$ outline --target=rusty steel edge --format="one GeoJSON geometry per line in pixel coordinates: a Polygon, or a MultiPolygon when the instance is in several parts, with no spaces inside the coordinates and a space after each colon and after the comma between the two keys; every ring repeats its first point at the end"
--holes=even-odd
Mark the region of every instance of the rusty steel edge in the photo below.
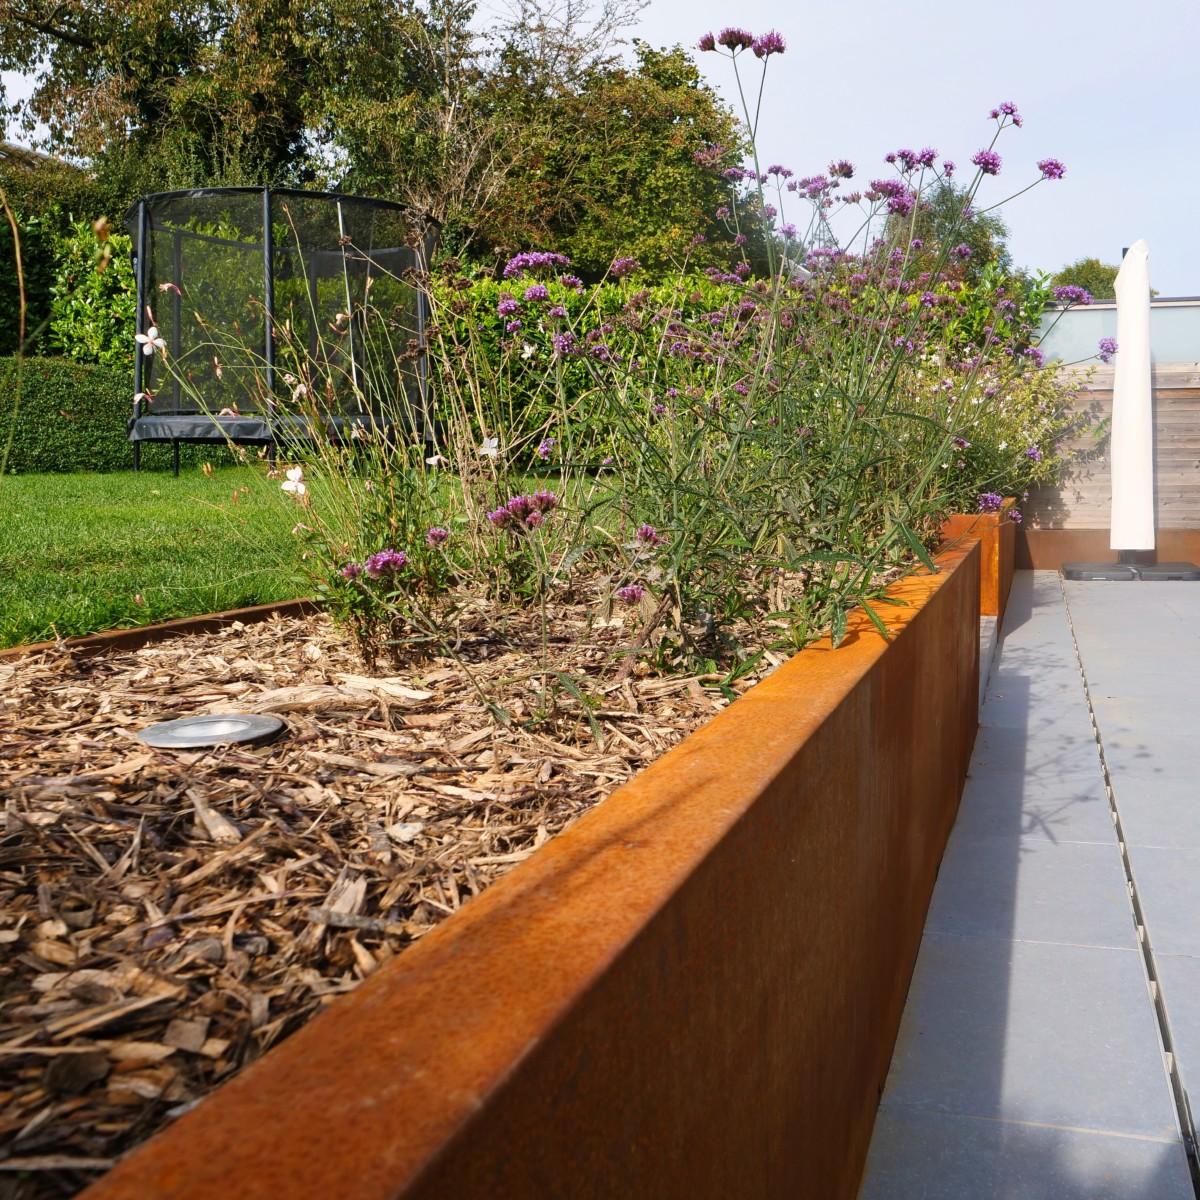
{"type": "Polygon", "coordinates": [[[841,649],[821,642],[803,651],[509,874],[88,1189],[87,1200],[212,1200],[431,1200],[435,1197],[707,1198],[804,1197],[851,1200],[855,1197],[943,846],[953,822],[975,732],[979,660],[979,542],[968,538],[939,557],[939,574],[911,577],[889,590],[909,607],[875,606],[892,635],[886,644],[862,614],[855,614],[841,649]]]}
{"type": "MultiPolygon", "coordinates": [[[[1059,570],[1064,562],[1117,562],[1117,551],[1110,548],[1110,529],[1038,528],[1023,528],[1017,534],[1015,557],[1016,569],[1059,570]]],[[[1160,528],[1156,532],[1156,550],[1137,552],[1137,562],[1151,564],[1162,562],[1200,562],[1200,530],[1160,528]]]]}
{"type": "Polygon", "coordinates": [[[302,598],[213,613],[145,626],[110,630],[96,634],[0,649],[0,661],[15,659],[39,653],[57,651],[80,656],[89,656],[116,651],[130,650],[180,636],[212,632],[237,622],[248,624],[269,620],[275,614],[284,617],[305,615],[319,610],[321,606],[317,601],[302,598]]]}

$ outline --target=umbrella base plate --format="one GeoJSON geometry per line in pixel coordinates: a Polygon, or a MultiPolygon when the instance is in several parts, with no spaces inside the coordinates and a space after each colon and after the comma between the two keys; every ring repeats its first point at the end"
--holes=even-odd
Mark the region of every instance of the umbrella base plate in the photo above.
{"type": "Polygon", "coordinates": [[[1155,564],[1119,563],[1062,563],[1061,572],[1065,579],[1075,581],[1200,581],[1200,567],[1188,562],[1168,562],[1155,564]]]}
{"type": "Polygon", "coordinates": [[[1062,563],[1061,570],[1063,577],[1068,580],[1079,581],[1136,581],[1139,577],[1138,566],[1110,563],[1062,563]]]}

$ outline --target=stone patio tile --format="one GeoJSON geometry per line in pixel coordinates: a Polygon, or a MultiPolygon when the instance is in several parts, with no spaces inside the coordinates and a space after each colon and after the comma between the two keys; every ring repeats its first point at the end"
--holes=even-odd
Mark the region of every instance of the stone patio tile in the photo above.
{"type": "Polygon", "coordinates": [[[1176,1133],[1176,1120],[1138,951],[925,934],[884,1096],[885,1105],[910,1105],[941,1112],[1172,1139],[1176,1133]]]}
{"type": "Polygon", "coordinates": [[[1066,777],[1059,776],[1047,781],[1045,770],[1038,776],[1027,778],[1015,771],[993,772],[986,768],[975,771],[969,778],[963,795],[955,828],[955,836],[1044,838],[1053,841],[1079,841],[1115,844],[1111,811],[1097,760],[1094,770],[1066,777]]]}
{"type": "Polygon", "coordinates": [[[1200,850],[1200,788],[1193,772],[1188,772],[1183,777],[1167,774],[1151,777],[1130,773],[1114,777],[1114,789],[1125,839],[1130,847],[1153,847],[1200,850]]]}
{"type": "Polygon", "coordinates": [[[1107,1135],[1089,1131],[977,1119],[886,1105],[879,1113],[859,1200],[1128,1200],[1133,1197],[1161,1200],[1195,1200],[1180,1139],[1164,1141],[1107,1135]]]}
{"type": "MultiPolygon", "coordinates": [[[[1200,955],[1200,850],[1130,846],[1128,850],[1133,877],[1141,903],[1144,921],[1154,954],[1200,955]]],[[[1200,1006],[1200,996],[1192,996],[1189,1001],[1200,1006]]]]}
{"type": "Polygon", "coordinates": [[[955,830],[943,863],[925,926],[926,935],[932,933],[1136,949],[1137,939],[1123,866],[1110,823],[1108,844],[994,837],[970,838],[955,830]]]}

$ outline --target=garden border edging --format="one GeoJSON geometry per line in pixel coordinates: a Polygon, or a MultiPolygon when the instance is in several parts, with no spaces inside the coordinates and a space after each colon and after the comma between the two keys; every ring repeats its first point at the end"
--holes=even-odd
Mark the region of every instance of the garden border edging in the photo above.
{"type": "Polygon", "coordinates": [[[855,614],[841,649],[821,642],[803,651],[450,919],[94,1184],[89,1200],[172,1196],[234,1200],[476,1196],[663,1197],[798,1196],[855,1197],[941,854],[955,816],[977,722],[980,550],[973,538],[939,555],[939,575],[910,577],[889,590],[911,607],[879,606],[892,638],[885,644],[863,614],[855,614]]]}

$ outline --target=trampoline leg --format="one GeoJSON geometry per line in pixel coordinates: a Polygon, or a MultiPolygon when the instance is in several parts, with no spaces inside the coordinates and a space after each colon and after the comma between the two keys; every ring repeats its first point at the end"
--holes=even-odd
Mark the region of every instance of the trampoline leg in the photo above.
{"type": "Polygon", "coordinates": [[[173,465],[174,476],[178,479],[180,467],[179,441],[172,439],[173,465]]]}
{"type": "Polygon", "coordinates": [[[133,455],[133,466],[135,472],[140,472],[140,442],[134,441],[132,445],[133,455]]]}

